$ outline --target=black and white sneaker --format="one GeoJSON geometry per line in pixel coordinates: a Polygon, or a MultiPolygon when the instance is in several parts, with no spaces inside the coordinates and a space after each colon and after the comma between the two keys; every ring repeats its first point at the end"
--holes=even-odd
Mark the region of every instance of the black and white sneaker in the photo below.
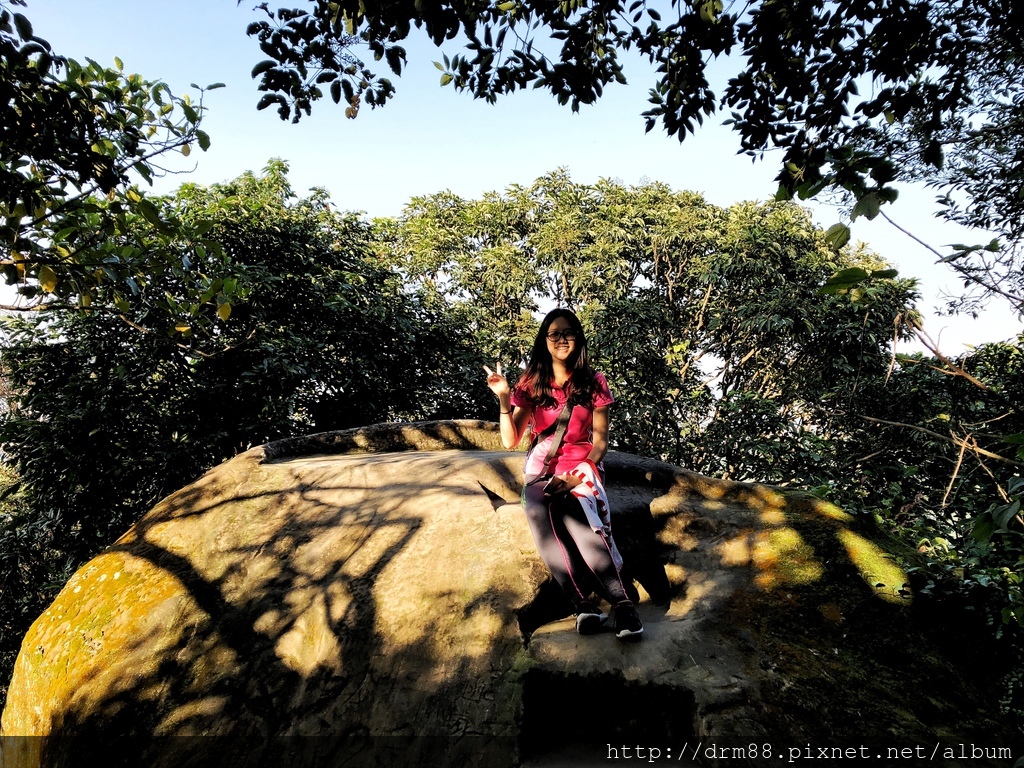
{"type": "Polygon", "coordinates": [[[634,606],[629,602],[617,604],[613,609],[613,630],[619,640],[639,640],[644,631],[642,623],[634,606]]]}
{"type": "Polygon", "coordinates": [[[594,604],[588,601],[582,601],[576,607],[574,612],[576,617],[576,630],[581,635],[591,635],[596,634],[601,631],[605,623],[606,617],[594,604]]]}

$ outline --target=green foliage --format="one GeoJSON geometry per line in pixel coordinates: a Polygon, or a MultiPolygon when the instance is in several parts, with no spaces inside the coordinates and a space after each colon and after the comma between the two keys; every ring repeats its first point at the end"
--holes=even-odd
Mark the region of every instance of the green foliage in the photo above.
{"type": "MultiPolygon", "coordinates": [[[[256,37],[263,52],[270,57],[253,66],[252,78],[260,78],[259,90],[265,92],[257,104],[259,111],[276,104],[279,117],[299,122],[303,113],[310,114],[312,103],[329,93],[335,104],[345,101],[347,117],[355,119],[363,102],[373,107],[382,106],[395,91],[389,80],[375,77],[349,50],[360,42],[344,29],[352,29],[352,23],[340,15],[336,6],[331,11],[331,37],[324,36],[306,12],[296,9],[280,9],[273,11],[265,4],[259,6],[268,15],[268,20],[251,23],[246,34],[256,37]]],[[[393,73],[400,76],[406,53],[400,46],[375,46],[374,51],[377,61],[385,57],[393,73]]]]}
{"type": "MultiPolygon", "coordinates": [[[[188,155],[194,146],[206,150],[211,140],[199,127],[204,109],[201,88],[199,101],[174,95],[168,85],[126,72],[118,59],[110,69],[88,59],[84,64],[56,55],[46,41],[35,35],[27,18],[0,2],[0,235],[0,267],[21,298],[13,309],[25,310],[94,307],[123,313],[137,299],[147,282],[219,254],[219,246],[204,236],[208,228],[200,222],[189,229],[131,183],[133,177],[149,182],[161,172],[160,159],[172,151],[188,155]]],[[[191,315],[190,325],[206,324],[211,308],[197,309],[197,296],[187,296],[183,309],[159,320],[161,329],[181,324],[191,315]]]]}
{"type": "Polygon", "coordinates": [[[205,188],[187,185],[165,203],[184,221],[212,221],[211,233],[231,260],[219,274],[206,269],[223,263],[198,264],[190,274],[151,281],[141,290],[137,309],[123,319],[105,313],[82,312],[43,321],[11,320],[5,357],[15,393],[11,414],[2,428],[5,448],[16,463],[35,509],[54,509],[91,542],[108,536],[127,519],[206,468],[250,446],[287,435],[473,408],[471,402],[448,395],[437,364],[464,354],[454,330],[435,323],[415,295],[407,294],[397,278],[374,261],[371,226],[352,215],[332,212],[321,191],[306,199],[294,199],[282,163],[274,162],[263,176],[246,175],[231,183],[205,188]],[[204,347],[182,344],[157,333],[139,334],[137,329],[196,289],[196,282],[214,299],[225,286],[239,297],[231,312],[222,314],[204,347]],[[134,456],[130,465],[118,466],[125,455],[134,456]]]}
{"type": "MultiPolygon", "coordinates": [[[[1024,429],[1021,415],[1015,406],[1023,384],[1020,342],[986,345],[947,363],[918,355],[901,357],[888,378],[864,383],[858,403],[843,412],[848,428],[841,444],[833,445],[835,461],[821,467],[825,480],[816,491],[850,511],[869,515],[916,547],[920,556],[908,569],[916,593],[958,611],[974,612],[992,640],[1001,646],[1005,654],[991,665],[994,672],[1003,669],[1012,678],[1024,637],[1021,573],[1024,568],[1024,525],[1019,517],[1022,458],[1018,453],[1017,437],[1024,429]],[[963,375],[950,375],[950,370],[961,370],[963,375]]],[[[1019,693],[1007,690],[1006,713],[1019,705],[1019,693]]]]}
{"type": "Polygon", "coordinates": [[[913,283],[896,280],[872,254],[834,251],[801,210],[787,203],[743,204],[720,210],[693,193],[678,193],[659,183],[630,188],[606,180],[591,186],[575,184],[560,170],[527,187],[515,186],[470,202],[448,193],[412,200],[394,230],[388,257],[410,281],[433,292],[463,313],[489,357],[524,362],[535,330],[534,309],[554,302],[574,308],[593,331],[594,347],[619,396],[613,438],[617,448],[743,479],[790,481],[817,458],[814,426],[823,424],[819,405],[854,393],[860,378],[878,377],[887,369],[894,317],[912,312],[913,283]],[[847,296],[820,296],[819,289],[838,268],[873,269],[878,279],[852,303],[847,296]],[[749,442],[738,452],[725,444],[741,437],[766,441],[758,450],[749,442]],[[751,409],[756,403],[766,420],[754,419],[751,409]]]}
{"type": "Polygon", "coordinates": [[[39,612],[56,594],[73,572],[76,563],[66,556],[53,536],[52,519],[32,513],[26,504],[16,473],[7,464],[0,464],[0,593],[3,597],[3,609],[0,613],[0,702],[4,701],[8,680],[24,633],[39,612]]]}
{"type": "MultiPolygon", "coordinates": [[[[968,549],[967,521],[987,508],[998,487],[1022,467],[1014,451],[1009,449],[1004,437],[1024,429],[1021,417],[1012,404],[1015,390],[1020,386],[1021,367],[1011,363],[1021,355],[1017,344],[987,344],[951,363],[989,383],[985,390],[961,375],[952,376],[940,361],[918,355],[898,357],[891,374],[863,382],[857,401],[843,409],[852,439],[845,459],[854,471],[834,498],[851,510],[878,511],[892,523],[926,542],[945,542],[961,554],[968,549]]],[[[935,553],[940,560],[946,547],[939,544],[935,553]]]]}
{"type": "MultiPolygon", "coordinates": [[[[398,75],[407,61],[402,42],[418,28],[436,45],[462,49],[433,63],[442,73],[440,82],[489,102],[523,88],[542,88],[574,111],[601,98],[606,88],[626,82],[620,55],[634,52],[651,64],[650,109],[643,113],[648,131],[659,125],[681,141],[711,116],[726,111],[742,151],[755,158],[780,149],[779,199],[809,199],[830,188],[850,198],[851,218],[874,218],[897,197],[896,181],[924,181],[940,190],[939,213],[945,218],[996,234],[1001,242],[995,257],[982,246],[967,247],[947,257],[965,283],[965,294],[952,302],[955,310],[973,311],[986,299],[999,295],[1024,311],[1024,285],[1019,264],[1024,200],[1020,159],[1024,146],[1024,58],[1019,30],[1024,27],[1024,10],[1016,0],[931,0],[877,3],[866,0],[757,0],[741,5],[673,0],[660,11],[639,0],[575,0],[559,3],[530,0],[490,4],[452,0],[438,4],[409,0],[369,6],[360,0],[340,0],[303,9],[267,10],[272,20],[250,26],[267,58],[252,70],[265,94],[259,107],[277,103],[281,117],[297,119],[329,90],[336,104],[344,98],[348,117],[356,116],[361,99],[375,107],[394,95],[393,83],[369,71],[354,53],[362,45],[398,75]],[[716,82],[709,62],[731,58],[731,79],[716,82]]],[[[840,222],[828,231],[829,240],[839,249],[850,240],[850,227],[840,222]]]]}
{"type": "MultiPolygon", "coordinates": [[[[1008,499],[1006,503],[994,504],[971,520],[969,531],[973,544],[965,561],[965,578],[981,587],[994,589],[1001,593],[999,600],[987,602],[990,607],[994,601],[998,608],[998,621],[990,622],[997,625],[1016,625],[1017,631],[1024,630],[1024,548],[1024,520],[1021,515],[1022,493],[1024,489],[1024,478],[1014,477],[1009,480],[1007,491],[1008,499]]],[[[1001,634],[1001,626],[996,633],[1001,634]]]]}

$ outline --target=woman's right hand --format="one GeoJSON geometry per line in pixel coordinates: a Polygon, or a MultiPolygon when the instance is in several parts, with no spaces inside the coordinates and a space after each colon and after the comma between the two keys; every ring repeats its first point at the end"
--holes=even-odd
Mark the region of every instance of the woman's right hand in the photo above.
{"type": "Polygon", "coordinates": [[[511,392],[511,388],[502,372],[501,362],[497,362],[495,371],[487,366],[483,366],[483,370],[487,373],[487,384],[490,389],[499,399],[503,396],[508,396],[511,392]]]}

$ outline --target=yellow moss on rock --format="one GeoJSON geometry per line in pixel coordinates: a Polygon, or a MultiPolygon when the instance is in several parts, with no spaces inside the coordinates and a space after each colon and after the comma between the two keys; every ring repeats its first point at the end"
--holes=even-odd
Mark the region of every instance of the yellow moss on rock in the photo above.
{"type": "Polygon", "coordinates": [[[893,556],[865,537],[851,530],[846,529],[839,531],[839,536],[845,547],[850,559],[857,567],[864,580],[879,597],[889,602],[900,604],[910,600],[911,596],[906,572],[893,560],[893,556]]]}
{"type": "Polygon", "coordinates": [[[775,527],[757,534],[752,561],[758,572],[755,577],[755,583],[764,590],[785,585],[806,584],[819,580],[824,572],[821,564],[816,557],[813,547],[807,544],[796,529],[788,527],[775,527]]]}

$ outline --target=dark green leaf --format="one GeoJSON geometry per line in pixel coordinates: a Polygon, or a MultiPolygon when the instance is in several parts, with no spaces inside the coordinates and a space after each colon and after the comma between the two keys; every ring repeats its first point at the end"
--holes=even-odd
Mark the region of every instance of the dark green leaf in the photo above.
{"type": "Polygon", "coordinates": [[[274,68],[277,64],[277,62],[271,59],[267,59],[260,62],[253,67],[251,71],[251,77],[255,78],[265,73],[274,68]]]}
{"type": "Polygon", "coordinates": [[[13,16],[14,23],[19,36],[23,40],[30,40],[33,36],[33,29],[31,24],[25,16],[19,13],[14,13],[13,16]]]}

